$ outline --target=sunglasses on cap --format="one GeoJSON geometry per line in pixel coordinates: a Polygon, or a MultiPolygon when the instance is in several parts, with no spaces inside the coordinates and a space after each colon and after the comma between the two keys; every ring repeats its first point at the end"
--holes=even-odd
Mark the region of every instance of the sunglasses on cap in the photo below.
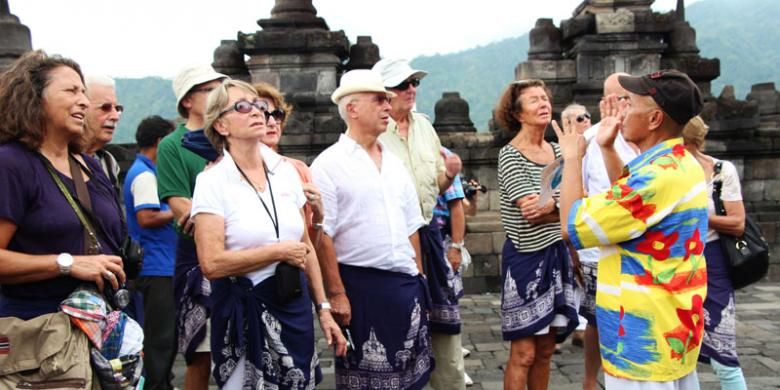
{"type": "Polygon", "coordinates": [[[579,115],[577,115],[576,118],[575,118],[578,123],[581,123],[585,121],[586,120],[590,120],[591,118],[591,114],[587,112],[584,113],[579,115]]]}
{"type": "Polygon", "coordinates": [[[395,90],[404,91],[408,89],[410,85],[415,87],[415,88],[419,86],[420,84],[420,80],[418,79],[411,79],[403,82],[394,87],[390,88],[395,90]]]}
{"type": "Polygon", "coordinates": [[[112,109],[117,111],[117,112],[121,114],[124,110],[124,107],[121,105],[115,105],[111,103],[105,103],[97,107],[103,112],[108,113],[112,111],[112,109]]]}
{"type": "Polygon", "coordinates": [[[251,112],[253,107],[264,113],[268,118],[267,110],[268,108],[266,103],[258,100],[252,102],[245,100],[239,100],[230,107],[220,112],[219,117],[223,116],[223,115],[232,111],[235,111],[242,114],[246,114],[251,112]]]}

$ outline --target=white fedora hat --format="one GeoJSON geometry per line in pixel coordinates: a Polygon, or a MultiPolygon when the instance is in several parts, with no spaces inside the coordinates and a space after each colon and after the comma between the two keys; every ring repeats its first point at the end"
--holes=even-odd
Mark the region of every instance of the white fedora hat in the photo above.
{"type": "Polygon", "coordinates": [[[380,73],[385,86],[389,88],[395,87],[411,77],[413,77],[419,80],[423,79],[428,73],[424,71],[411,68],[411,67],[408,61],[403,59],[382,59],[373,66],[372,70],[380,73]]]}
{"type": "Polygon", "coordinates": [[[336,104],[343,97],[351,94],[365,92],[372,92],[383,93],[391,98],[396,96],[396,94],[385,89],[381,77],[378,73],[371,70],[363,69],[347,71],[341,78],[340,85],[331,95],[331,100],[336,104]]]}
{"type": "Polygon", "coordinates": [[[172,87],[177,100],[177,111],[183,116],[185,115],[183,109],[180,105],[181,101],[194,86],[215,80],[229,78],[228,76],[217,72],[210,66],[206,65],[201,66],[190,66],[183,69],[176,76],[172,83],[172,87]]]}

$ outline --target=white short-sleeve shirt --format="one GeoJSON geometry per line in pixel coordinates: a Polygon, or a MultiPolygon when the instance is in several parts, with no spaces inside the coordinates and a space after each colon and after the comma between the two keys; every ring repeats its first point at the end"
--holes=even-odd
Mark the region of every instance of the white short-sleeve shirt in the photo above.
{"type": "MultiPolygon", "coordinates": [[[[715,214],[715,207],[713,197],[713,182],[718,179],[722,180],[721,201],[742,201],[741,188],[739,176],[736,168],[732,163],[728,161],[711,158],[713,163],[722,162],[721,171],[719,175],[715,175],[707,181],[709,195],[708,200],[708,208],[709,214],[715,214]]],[[[707,235],[707,243],[719,239],[718,233],[713,229],[709,227],[707,235]]]]}
{"type": "Polygon", "coordinates": [[[313,180],[321,192],[325,211],[324,230],[333,240],[338,263],[417,275],[418,271],[414,259],[415,253],[408,237],[425,224],[413,181],[400,159],[379,143],[382,150],[382,162],[379,171],[367,152],[349,136],[341,135],[339,141],[322,152],[313,162],[311,168],[313,180]]]}
{"type": "MultiPolygon", "coordinates": [[[[198,175],[193,197],[191,215],[195,217],[202,212],[222,216],[225,221],[225,250],[241,250],[261,247],[278,242],[271,217],[274,213],[273,206],[275,202],[279,228],[279,240],[299,241],[303,238],[304,222],[300,212],[305,200],[299,176],[293,165],[266,146],[261,144],[261,154],[269,171],[268,178],[270,182],[263,192],[255,191],[254,187],[243,178],[229,152],[225,151],[223,159],[214,166],[198,175]],[[257,195],[262,197],[270,212],[270,217],[257,195]]],[[[256,285],[274,274],[277,263],[272,264],[244,275],[256,285]]]]}
{"type": "MultiPolygon", "coordinates": [[[[583,135],[588,144],[582,166],[582,172],[583,184],[589,196],[603,192],[610,188],[611,184],[606,168],[600,146],[598,144],[595,139],[600,128],[600,123],[597,123],[585,131],[583,135]]],[[[632,161],[638,154],[628,143],[619,132],[614,142],[614,147],[624,165],[632,161]]],[[[582,262],[597,262],[600,257],[599,247],[584,249],[577,252],[582,262]]]]}

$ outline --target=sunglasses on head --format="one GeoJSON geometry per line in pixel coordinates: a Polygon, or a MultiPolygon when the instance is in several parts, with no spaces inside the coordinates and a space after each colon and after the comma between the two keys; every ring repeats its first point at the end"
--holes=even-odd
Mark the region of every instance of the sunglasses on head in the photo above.
{"type": "Polygon", "coordinates": [[[246,114],[251,112],[253,107],[257,109],[265,114],[266,118],[270,115],[266,112],[268,108],[265,102],[259,101],[255,101],[251,102],[246,100],[239,100],[230,107],[220,112],[219,117],[223,115],[232,111],[235,111],[242,114],[246,114]]]}
{"type": "Polygon", "coordinates": [[[121,105],[115,105],[111,103],[105,103],[97,107],[100,109],[100,110],[107,113],[112,111],[112,109],[116,110],[120,114],[124,111],[124,107],[121,105]]]}
{"type": "Polygon", "coordinates": [[[591,114],[587,112],[584,113],[579,115],[577,115],[576,118],[575,118],[578,123],[581,123],[585,121],[586,120],[590,120],[591,118],[591,114]]]}
{"type": "Polygon", "coordinates": [[[404,91],[408,89],[410,85],[415,87],[415,88],[419,86],[420,84],[420,80],[418,79],[411,79],[403,82],[394,87],[390,88],[396,90],[404,91]]]}

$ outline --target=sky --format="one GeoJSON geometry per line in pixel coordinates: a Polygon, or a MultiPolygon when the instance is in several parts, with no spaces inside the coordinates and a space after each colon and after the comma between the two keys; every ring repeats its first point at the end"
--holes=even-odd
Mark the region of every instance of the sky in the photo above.
{"type": "MultiPolygon", "coordinates": [[[[209,64],[213,61],[213,52],[223,39],[236,39],[238,31],[250,33],[260,29],[257,20],[269,17],[274,0],[8,0],[11,12],[31,29],[33,48],[69,57],[79,62],[86,73],[135,78],[150,76],[173,77],[184,65],[209,64]]],[[[526,33],[532,28],[538,18],[552,18],[557,26],[562,19],[569,18],[581,0],[486,0],[472,1],[450,0],[312,0],[319,16],[324,18],[331,30],[344,30],[351,43],[356,43],[357,36],[370,35],[379,47],[381,56],[412,59],[417,56],[451,53],[526,33]]],[[[674,9],[677,0],[656,0],[652,9],[663,12],[674,9]]],[[[699,0],[687,0],[687,6],[699,0]]]]}

